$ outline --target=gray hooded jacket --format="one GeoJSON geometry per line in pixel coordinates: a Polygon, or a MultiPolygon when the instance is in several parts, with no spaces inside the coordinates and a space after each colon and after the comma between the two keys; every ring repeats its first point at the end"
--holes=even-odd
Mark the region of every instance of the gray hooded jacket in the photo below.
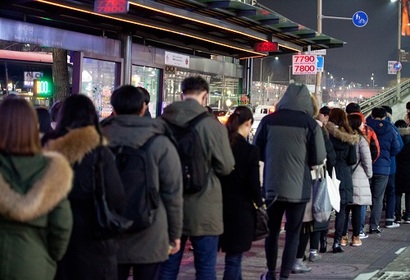
{"type": "MultiPolygon", "coordinates": [[[[202,146],[211,170],[207,185],[203,190],[198,193],[184,195],[183,230],[183,234],[192,236],[219,235],[223,233],[222,200],[222,194],[221,185],[217,175],[227,175],[234,169],[234,158],[230,147],[227,130],[224,126],[212,117],[208,117],[203,119],[195,126],[202,140],[202,146]]],[[[187,100],[173,103],[165,108],[162,117],[172,123],[181,126],[185,126],[191,120],[202,113],[208,111],[195,100],[188,99],[187,100]]]]}
{"type": "Polygon", "coordinates": [[[158,191],[161,198],[159,206],[156,213],[156,220],[152,225],[143,231],[127,235],[120,239],[120,249],[117,255],[118,263],[122,264],[126,263],[139,264],[156,263],[165,261],[168,257],[169,241],[180,238],[182,229],[182,173],[180,165],[175,164],[179,159],[178,154],[175,147],[165,134],[166,129],[162,122],[158,120],[134,115],[119,115],[103,120],[102,125],[105,134],[109,141],[109,146],[129,146],[138,148],[145,144],[151,137],[155,137],[148,149],[149,156],[148,163],[155,187],[158,191]]]}
{"type": "Polygon", "coordinates": [[[265,116],[258,127],[254,140],[254,144],[259,147],[261,160],[264,161],[264,176],[263,185],[266,191],[266,198],[268,201],[273,199],[277,196],[277,201],[285,201],[295,203],[309,201],[311,194],[311,188],[312,180],[310,170],[311,166],[322,164],[326,156],[324,140],[320,127],[313,118],[313,107],[309,91],[305,85],[297,84],[290,84],[283,97],[276,106],[276,111],[272,114],[265,116]]]}

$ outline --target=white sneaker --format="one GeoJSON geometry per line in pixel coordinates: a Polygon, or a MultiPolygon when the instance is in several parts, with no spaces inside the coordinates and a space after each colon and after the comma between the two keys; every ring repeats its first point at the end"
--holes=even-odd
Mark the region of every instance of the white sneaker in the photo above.
{"type": "Polygon", "coordinates": [[[302,262],[300,263],[296,262],[293,267],[292,270],[292,272],[293,274],[302,273],[310,272],[312,269],[312,268],[307,266],[306,264],[302,262]]]}
{"type": "Polygon", "coordinates": [[[366,233],[362,232],[359,234],[359,238],[361,239],[365,239],[369,237],[368,236],[366,233]]]}
{"type": "Polygon", "coordinates": [[[400,224],[393,222],[392,223],[392,224],[385,225],[386,228],[395,228],[400,227],[400,224]]]}

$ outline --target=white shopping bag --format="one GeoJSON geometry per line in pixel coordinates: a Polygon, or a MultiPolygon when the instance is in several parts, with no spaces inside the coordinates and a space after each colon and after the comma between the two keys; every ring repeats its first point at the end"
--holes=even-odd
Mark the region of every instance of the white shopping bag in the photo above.
{"type": "Polygon", "coordinates": [[[333,208],[338,212],[340,211],[340,197],[339,188],[340,182],[336,177],[336,173],[334,168],[333,167],[332,173],[333,177],[330,177],[329,173],[327,172],[326,176],[326,180],[330,202],[333,208]]]}

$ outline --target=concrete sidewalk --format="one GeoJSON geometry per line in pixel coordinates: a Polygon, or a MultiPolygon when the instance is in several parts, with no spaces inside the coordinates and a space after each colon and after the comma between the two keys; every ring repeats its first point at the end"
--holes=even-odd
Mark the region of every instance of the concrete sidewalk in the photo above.
{"type": "MultiPolygon", "coordinates": [[[[308,265],[313,268],[311,272],[303,274],[291,274],[289,279],[352,279],[359,280],[410,279],[410,224],[401,224],[400,228],[390,229],[383,228],[382,234],[370,234],[367,239],[362,239],[363,245],[359,247],[346,246],[344,253],[335,254],[331,252],[331,246],[333,241],[329,233],[328,242],[328,252],[321,255],[322,259],[316,262],[308,262],[308,265]]],[[[264,241],[259,241],[254,243],[250,251],[244,254],[242,266],[243,279],[259,279],[260,275],[266,271],[266,262],[264,248],[264,241]]],[[[186,247],[178,279],[181,280],[195,279],[195,271],[193,261],[193,252],[186,247]]],[[[217,279],[222,279],[224,264],[224,254],[219,252],[217,262],[217,279]]],[[[279,257],[281,257],[284,241],[285,233],[280,234],[280,246],[279,257]]],[[[280,259],[277,266],[280,267],[280,259]]],[[[333,226],[332,220],[330,230],[333,226]]]]}

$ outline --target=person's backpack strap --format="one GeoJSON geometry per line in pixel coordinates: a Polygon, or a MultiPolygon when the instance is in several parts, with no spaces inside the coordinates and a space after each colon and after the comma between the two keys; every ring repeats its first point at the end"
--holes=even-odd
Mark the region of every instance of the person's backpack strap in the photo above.
{"type": "Polygon", "coordinates": [[[206,112],[200,114],[188,122],[189,125],[191,126],[195,126],[197,124],[203,119],[207,117],[210,117],[211,115],[210,113],[206,111],[206,112]]]}

